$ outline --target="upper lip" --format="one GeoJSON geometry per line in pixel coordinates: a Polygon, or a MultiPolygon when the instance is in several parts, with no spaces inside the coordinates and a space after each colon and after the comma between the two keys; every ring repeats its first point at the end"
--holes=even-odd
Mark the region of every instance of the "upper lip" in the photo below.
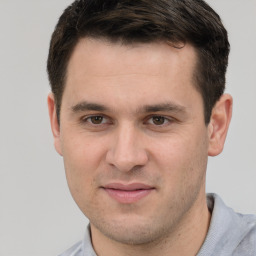
{"type": "Polygon", "coordinates": [[[116,183],[110,183],[106,185],[105,184],[104,188],[109,189],[122,190],[126,191],[141,190],[145,190],[154,189],[154,187],[146,184],[140,183],[132,183],[128,184],[116,183]]]}

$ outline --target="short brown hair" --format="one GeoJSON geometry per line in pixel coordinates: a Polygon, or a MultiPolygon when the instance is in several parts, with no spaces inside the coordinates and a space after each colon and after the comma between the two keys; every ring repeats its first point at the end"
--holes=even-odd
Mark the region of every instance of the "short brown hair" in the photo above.
{"type": "Polygon", "coordinates": [[[86,37],[103,38],[113,42],[120,41],[125,44],[140,43],[146,43],[160,41],[171,43],[174,47],[176,43],[190,43],[195,47],[198,56],[197,65],[194,75],[195,77],[195,86],[202,95],[204,106],[205,124],[209,123],[213,107],[223,93],[225,88],[225,77],[228,61],[229,49],[230,49],[226,30],[223,25],[219,16],[211,7],[202,0],[109,0],[77,0],[67,7],[61,16],[52,35],[48,57],[47,68],[51,88],[55,98],[58,120],[60,115],[61,103],[66,77],[66,71],[69,59],[79,39],[86,37]]]}

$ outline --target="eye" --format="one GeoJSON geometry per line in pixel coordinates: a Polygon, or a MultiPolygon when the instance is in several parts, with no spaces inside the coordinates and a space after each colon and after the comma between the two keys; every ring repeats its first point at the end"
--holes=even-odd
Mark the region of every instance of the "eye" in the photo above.
{"type": "Polygon", "coordinates": [[[155,116],[153,117],[152,118],[152,122],[156,125],[163,125],[165,123],[166,119],[164,117],[160,116],[155,116]]]}
{"type": "Polygon", "coordinates": [[[95,115],[93,116],[88,116],[84,118],[83,117],[83,122],[86,122],[93,125],[97,125],[104,124],[109,122],[108,119],[103,116],[99,115],[95,115]]]}
{"type": "Polygon", "coordinates": [[[171,120],[163,116],[152,116],[148,121],[149,124],[157,126],[162,126],[167,124],[171,122],[171,120]]]}
{"type": "Polygon", "coordinates": [[[104,119],[103,116],[91,116],[93,117],[89,117],[88,120],[90,120],[91,123],[96,124],[101,124],[102,123],[104,119]]]}

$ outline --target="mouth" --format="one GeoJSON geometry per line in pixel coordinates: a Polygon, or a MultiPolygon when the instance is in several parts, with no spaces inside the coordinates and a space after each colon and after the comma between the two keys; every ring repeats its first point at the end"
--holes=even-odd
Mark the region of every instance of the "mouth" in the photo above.
{"type": "Polygon", "coordinates": [[[109,196],[113,199],[120,203],[125,204],[129,204],[134,203],[142,199],[147,196],[155,190],[155,188],[151,186],[145,184],[139,183],[126,184],[116,183],[112,183],[110,184],[105,185],[107,186],[102,187],[109,196]]]}

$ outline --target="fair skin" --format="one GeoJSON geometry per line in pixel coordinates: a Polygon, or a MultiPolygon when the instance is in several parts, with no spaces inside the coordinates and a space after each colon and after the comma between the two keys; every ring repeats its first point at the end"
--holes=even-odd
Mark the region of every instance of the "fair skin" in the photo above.
{"type": "Polygon", "coordinates": [[[204,121],[204,113],[202,97],[195,88],[193,77],[196,60],[196,54],[194,48],[188,44],[178,49],[164,43],[137,44],[130,46],[110,43],[106,41],[86,38],[79,41],[70,59],[67,71],[67,79],[61,105],[60,124],[58,124],[53,94],[49,94],[48,101],[49,111],[55,146],[58,153],[63,156],[67,179],[72,196],[82,211],[90,221],[93,247],[98,256],[149,255],[196,255],[206,236],[210,220],[210,214],[207,207],[205,193],[205,177],[208,155],[215,156],[222,151],[231,116],[232,97],[224,94],[214,107],[210,123],[206,125],[204,121]]]}

